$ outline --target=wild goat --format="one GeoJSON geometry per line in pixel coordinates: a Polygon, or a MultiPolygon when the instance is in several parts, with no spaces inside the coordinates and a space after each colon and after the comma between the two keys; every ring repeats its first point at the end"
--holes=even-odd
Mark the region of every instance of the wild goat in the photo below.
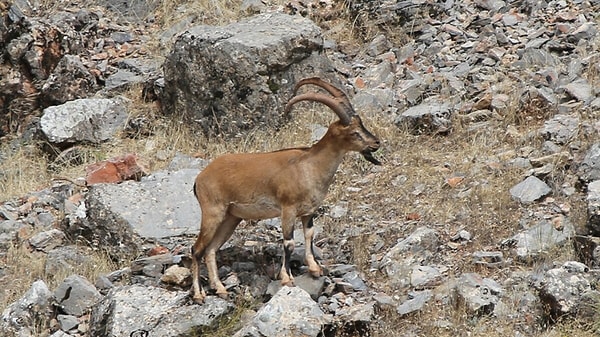
{"type": "Polygon", "coordinates": [[[294,88],[294,96],[284,108],[287,114],[294,104],[301,101],[313,101],[325,104],[337,114],[339,120],[331,124],[323,138],[311,147],[285,149],[269,153],[241,154],[226,154],[215,159],[196,177],[194,191],[200,205],[202,213],[200,233],[192,249],[193,299],[202,304],[206,294],[199,282],[199,266],[201,259],[205,258],[210,286],[222,297],[227,297],[227,291],[219,279],[215,253],[230,237],[241,220],[251,220],[266,219],[280,216],[283,235],[284,255],[279,276],[283,285],[294,285],[290,267],[290,257],[294,249],[293,230],[297,216],[302,220],[306,247],[305,258],[310,274],[316,278],[322,275],[322,267],[315,261],[313,249],[313,217],[324,199],[338,167],[346,153],[352,151],[360,152],[367,160],[376,165],[382,164],[371,154],[380,148],[380,141],[366,129],[344,93],[327,82],[315,77],[301,80],[294,88]],[[328,91],[332,96],[321,93],[307,93],[295,96],[298,89],[305,84],[316,85],[328,91]]]}

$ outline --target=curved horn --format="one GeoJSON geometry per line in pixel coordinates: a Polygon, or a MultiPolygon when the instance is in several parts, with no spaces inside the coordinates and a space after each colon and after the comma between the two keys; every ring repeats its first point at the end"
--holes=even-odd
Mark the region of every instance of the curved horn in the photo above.
{"type": "Polygon", "coordinates": [[[306,100],[311,101],[319,102],[327,105],[330,109],[334,111],[339,118],[343,125],[349,125],[351,120],[351,119],[347,112],[347,109],[342,98],[337,97],[335,98],[327,96],[323,94],[317,93],[308,93],[299,95],[292,98],[287,104],[284,111],[287,114],[295,103],[306,100]]]}
{"type": "Polygon", "coordinates": [[[346,101],[348,101],[346,94],[341,90],[335,87],[334,86],[318,77],[314,77],[310,78],[305,78],[299,81],[294,88],[293,94],[296,95],[298,89],[302,86],[307,84],[311,84],[319,86],[327,91],[333,96],[337,98],[342,98],[346,101]]]}

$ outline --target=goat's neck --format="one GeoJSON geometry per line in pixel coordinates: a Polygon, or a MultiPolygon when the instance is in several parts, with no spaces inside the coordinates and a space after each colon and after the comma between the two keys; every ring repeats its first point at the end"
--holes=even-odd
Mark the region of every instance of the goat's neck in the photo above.
{"type": "Polygon", "coordinates": [[[348,151],[335,142],[325,139],[330,135],[326,134],[321,140],[312,146],[310,150],[311,154],[310,159],[310,164],[320,167],[319,169],[314,171],[319,172],[319,176],[314,178],[324,185],[329,185],[331,182],[338,168],[342,161],[344,156],[348,151]]]}

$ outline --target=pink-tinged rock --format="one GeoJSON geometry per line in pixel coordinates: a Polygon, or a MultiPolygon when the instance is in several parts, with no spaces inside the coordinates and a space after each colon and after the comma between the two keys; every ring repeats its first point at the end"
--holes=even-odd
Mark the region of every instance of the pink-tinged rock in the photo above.
{"type": "Polygon", "coordinates": [[[141,167],[137,161],[137,157],[133,154],[127,154],[122,156],[116,157],[109,160],[96,163],[89,165],[86,169],[87,174],[86,179],[87,186],[99,183],[118,183],[127,180],[137,180],[146,173],[142,166],[141,167]]]}

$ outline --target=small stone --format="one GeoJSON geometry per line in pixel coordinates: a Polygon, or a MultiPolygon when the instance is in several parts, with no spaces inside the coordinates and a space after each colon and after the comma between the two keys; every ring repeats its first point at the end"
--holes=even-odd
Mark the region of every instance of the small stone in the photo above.
{"type": "Polygon", "coordinates": [[[513,198],[524,204],[529,204],[547,195],[552,191],[550,187],[545,183],[538,178],[534,176],[530,176],[520,183],[514,186],[509,190],[513,198]]]}
{"type": "Polygon", "coordinates": [[[433,292],[430,290],[425,290],[418,292],[411,292],[409,295],[409,299],[398,306],[396,310],[398,314],[402,316],[421,310],[425,305],[433,296],[433,292]]]}
{"type": "Polygon", "coordinates": [[[192,275],[190,269],[176,265],[173,265],[166,269],[160,280],[165,283],[179,286],[184,287],[191,285],[191,279],[192,275]]]}
{"type": "Polygon", "coordinates": [[[56,316],[59,323],[61,330],[65,331],[69,331],[77,327],[79,324],[78,318],[74,316],[70,315],[64,315],[60,314],[56,316]]]}

